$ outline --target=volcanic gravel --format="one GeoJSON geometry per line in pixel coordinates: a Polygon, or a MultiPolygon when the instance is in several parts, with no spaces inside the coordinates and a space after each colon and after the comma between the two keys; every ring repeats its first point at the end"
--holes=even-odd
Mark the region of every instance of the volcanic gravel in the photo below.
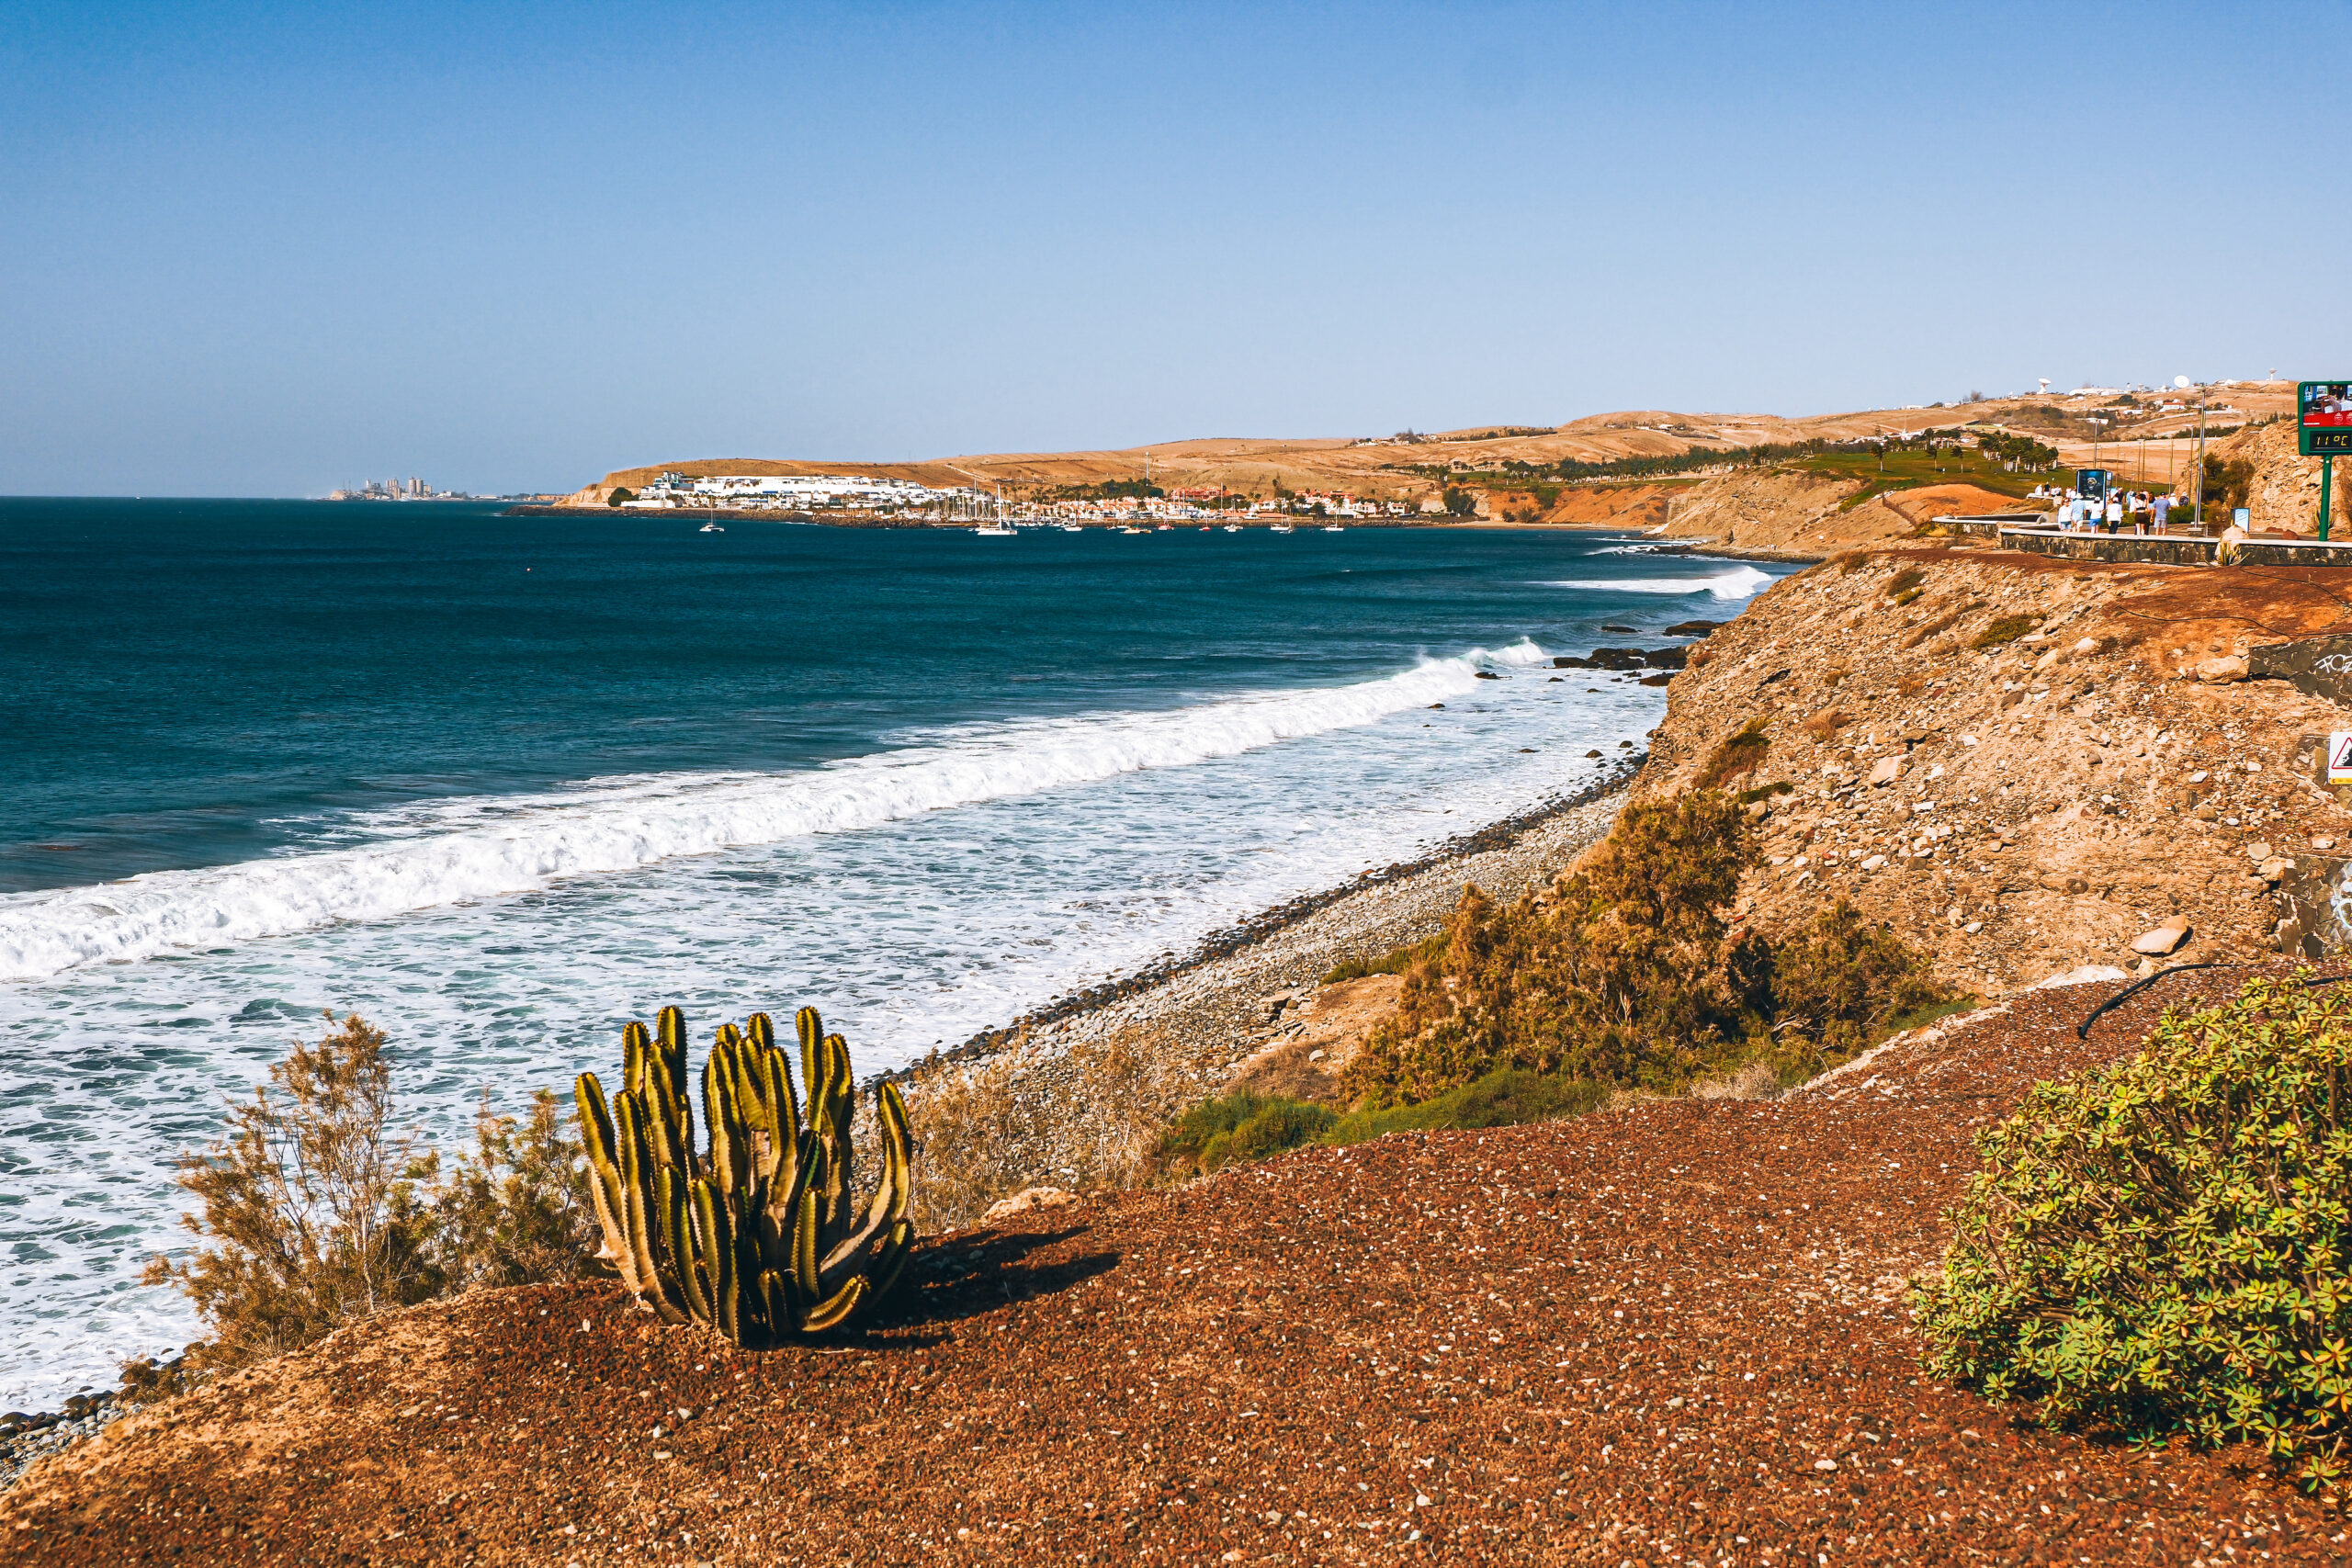
{"type": "Polygon", "coordinates": [[[2114,985],[2031,992],[1948,1032],[1912,1037],[1780,1101],[1660,1101],[1531,1128],[1390,1137],[1345,1150],[1308,1150],[1173,1190],[1107,1196],[922,1245],[912,1278],[867,1334],[768,1354],[743,1354],[698,1331],[660,1327],[606,1286],[524,1287],[393,1314],[115,1426],[38,1468],[0,1502],[0,1535],[25,1563],[1141,1562],[2226,1562],[2341,1561],[2346,1538],[2333,1505],[2301,1497],[2247,1450],[2136,1455],[2108,1438],[2041,1431],[1920,1373],[1904,1284],[1941,1249],[1940,1213],[1972,1164],[1969,1138],[2035,1080],[2109,1059],[2137,1043],[2163,1004],[2231,990],[2245,972],[2217,969],[2161,981],[2076,1039],[2073,1028],[2114,985]]]}

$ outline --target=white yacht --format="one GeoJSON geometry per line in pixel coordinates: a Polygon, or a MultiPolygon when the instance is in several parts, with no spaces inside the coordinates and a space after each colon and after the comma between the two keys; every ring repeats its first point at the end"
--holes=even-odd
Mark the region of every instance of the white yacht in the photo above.
{"type": "Polygon", "coordinates": [[[1276,523],[1271,526],[1270,532],[1282,535],[1289,535],[1295,531],[1292,525],[1286,523],[1276,523]]]}
{"type": "Polygon", "coordinates": [[[725,531],[721,526],[714,522],[707,522],[698,531],[702,533],[721,533],[725,531]]]}

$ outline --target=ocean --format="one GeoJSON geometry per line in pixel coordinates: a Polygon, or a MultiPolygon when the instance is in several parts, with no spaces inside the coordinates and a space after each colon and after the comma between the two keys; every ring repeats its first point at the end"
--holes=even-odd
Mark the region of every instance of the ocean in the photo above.
{"type": "Polygon", "coordinates": [[[457,1137],[484,1087],[502,1110],[617,1060],[620,1022],[677,1002],[701,1037],[722,1020],[816,1003],[848,1037],[862,1075],[900,1065],[1074,990],[1145,966],[1256,912],[1587,786],[1660,718],[1666,694],[1624,676],[1550,668],[1554,653],[1660,641],[1668,623],[1734,615],[1774,573],[1749,563],[1657,553],[1633,537],[1493,530],[967,534],[733,522],[716,535],[660,515],[504,517],[489,505],[0,499],[0,1407],[41,1408],[198,1331],[179,1297],[136,1282],[146,1257],[187,1243],[172,1168],[326,1010],[360,1012],[391,1035],[402,1124],[457,1137]]]}

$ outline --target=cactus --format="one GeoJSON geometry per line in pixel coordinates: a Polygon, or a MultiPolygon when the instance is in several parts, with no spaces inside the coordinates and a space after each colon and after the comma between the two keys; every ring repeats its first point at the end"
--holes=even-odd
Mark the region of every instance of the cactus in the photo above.
{"type": "Polygon", "coordinates": [[[621,1088],[608,1100],[595,1074],[582,1073],[575,1084],[593,1202],[613,1262],[626,1289],[667,1322],[703,1321],[749,1348],[842,1325],[890,1290],[910,1245],[911,1144],[903,1100],[893,1084],[877,1087],[876,1111],[883,1165],[876,1189],[862,1206],[856,1202],[853,1145],[854,1085],[847,1045],[840,1034],[826,1035],[814,1008],[797,1013],[801,1092],[767,1014],[719,1027],[699,1081],[704,1146],[698,1154],[683,1013],[662,1008],[652,1033],[636,1021],[625,1026],[621,1088]]]}

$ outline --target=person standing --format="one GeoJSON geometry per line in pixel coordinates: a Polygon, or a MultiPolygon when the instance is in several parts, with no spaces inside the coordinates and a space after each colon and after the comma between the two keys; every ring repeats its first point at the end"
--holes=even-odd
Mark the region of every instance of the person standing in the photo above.
{"type": "Polygon", "coordinates": [[[2173,497],[2168,493],[2155,497],[2153,507],[2154,521],[2154,532],[2159,536],[2165,536],[2167,530],[2169,512],[2173,503],[2173,497]]]}

